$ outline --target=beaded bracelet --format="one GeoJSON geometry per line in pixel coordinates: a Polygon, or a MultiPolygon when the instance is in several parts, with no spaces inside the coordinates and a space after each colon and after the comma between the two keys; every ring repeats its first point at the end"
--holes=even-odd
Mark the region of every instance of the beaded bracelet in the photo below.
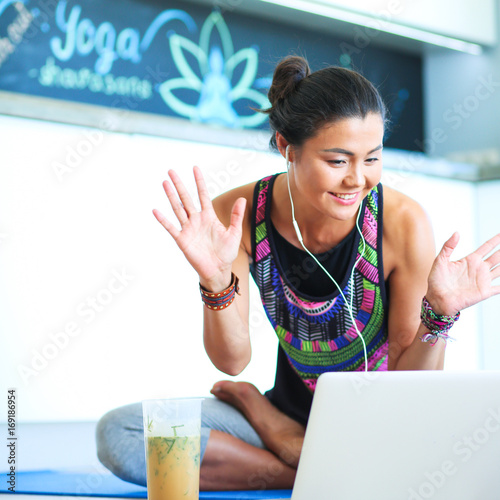
{"type": "Polygon", "coordinates": [[[445,342],[455,340],[454,338],[444,333],[436,332],[430,333],[432,332],[429,332],[425,334],[419,339],[423,342],[430,342],[430,346],[434,346],[440,338],[445,342]]]}
{"type": "Polygon", "coordinates": [[[228,288],[220,292],[212,292],[207,290],[200,284],[200,289],[202,301],[208,309],[215,310],[219,310],[227,308],[234,300],[236,292],[239,296],[239,278],[233,273],[231,273],[231,282],[228,288]]]}
{"type": "Polygon", "coordinates": [[[446,343],[449,340],[455,340],[447,334],[449,331],[460,316],[460,312],[459,312],[453,316],[441,315],[435,313],[424,295],[422,302],[421,313],[421,320],[423,325],[430,330],[430,331],[419,338],[424,342],[429,342],[433,347],[440,338],[446,343]]]}

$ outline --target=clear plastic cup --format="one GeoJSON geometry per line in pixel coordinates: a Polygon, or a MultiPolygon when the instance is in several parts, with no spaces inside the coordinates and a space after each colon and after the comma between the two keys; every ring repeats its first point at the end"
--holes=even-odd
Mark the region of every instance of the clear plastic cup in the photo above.
{"type": "Polygon", "coordinates": [[[142,401],[147,475],[147,488],[148,500],[199,500],[201,410],[202,398],[179,398],[177,399],[156,399],[142,401]]]}

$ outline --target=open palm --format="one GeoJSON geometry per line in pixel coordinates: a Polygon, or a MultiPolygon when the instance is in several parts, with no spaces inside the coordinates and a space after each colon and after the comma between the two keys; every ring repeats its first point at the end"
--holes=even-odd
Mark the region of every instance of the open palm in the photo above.
{"type": "Polygon", "coordinates": [[[451,254],[458,244],[459,238],[458,233],[454,233],[450,239],[446,242],[434,262],[428,279],[429,289],[428,296],[437,297],[438,307],[442,314],[452,315],[459,311],[475,304],[492,296],[500,293],[500,284],[494,284],[494,280],[500,276],[500,250],[494,251],[500,243],[500,233],[493,237],[468,256],[454,262],[450,261],[451,254]]]}
{"type": "Polygon", "coordinates": [[[245,209],[246,200],[242,198],[238,199],[232,208],[230,225],[227,229],[219,220],[213,208],[202,174],[198,167],[194,167],[194,173],[201,207],[201,211],[197,210],[187,190],[177,174],[172,170],[168,172],[175,188],[167,181],[162,183],[172,208],[181,226],[180,231],[157,210],[153,210],[153,214],[173,238],[190,263],[202,279],[209,280],[230,268],[237,255],[241,239],[242,229],[242,222],[245,209]]]}

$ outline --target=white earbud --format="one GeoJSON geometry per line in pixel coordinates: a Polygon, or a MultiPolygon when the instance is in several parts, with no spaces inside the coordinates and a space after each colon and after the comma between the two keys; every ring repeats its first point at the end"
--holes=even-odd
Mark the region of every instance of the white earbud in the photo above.
{"type": "MultiPolygon", "coordinates": [[[[335,285],[343,298],[346,305],[353,325],[363,345],[365,364],[364,370],[368,372],[368,360],[366,343],[357,326],[353,313],[353,305],[354,285],[351,286],[350,305],[348,302],[343,292],[338,284],[335,280],[325,268],[309,250],[305,247],[301,233],[297,222],[295,218],[294,207],[291,193],[289,175],[289,145],[287,145],[285,154],[287,170],[287,179],[290,202],[291,202],[292,220],[293,226],[298,239],[301,245],[304,249],[327,275],[335,285]]],[[[363,256],[366,248],[366,243],[359,226],[359,218],[361,213],[362,203],[359,208],[356,220],[356,226],[361,238],[363,242],[363,250],[359,258],[355,263],[353,267],[349,281],[352,281],[356,266],[363,256]]]]}
{"type": "Polygon", "coordinates": [[[299,241],[304,248],[305,248],[303,244],[303,238],[299,229],[298,224],[295,218],[293,201],[292,198],[290,187],[289,174],[289,145],[287,145],[286,148],[286,155],[287,177],[287,181],[288,185],[289,197],[291,202],[292,216],[292,221],[295,232],[299,241]]]}

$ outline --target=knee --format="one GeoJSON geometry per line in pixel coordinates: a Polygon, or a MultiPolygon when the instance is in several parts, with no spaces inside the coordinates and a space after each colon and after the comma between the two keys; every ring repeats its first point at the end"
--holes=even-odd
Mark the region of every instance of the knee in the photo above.
{"type": "Polygon", "coordinates": [[[97,455],[100,462],[115,475],[126,481],[146,485],[145,472],[144,439],[142,421],[142,410],[140,403],[114,409],[103,415],[97,423],[95,436],[96,440],[97,455]]]}
{"type": "Polygon", "coordinates": [[[97,424],[95,433],[97,453],[98,458],[103,465],[113,472],[115,451],[113,444],[122,432],[123,422],[120,416],[119,408],[108,412],[100,418],[97,424]]]}

